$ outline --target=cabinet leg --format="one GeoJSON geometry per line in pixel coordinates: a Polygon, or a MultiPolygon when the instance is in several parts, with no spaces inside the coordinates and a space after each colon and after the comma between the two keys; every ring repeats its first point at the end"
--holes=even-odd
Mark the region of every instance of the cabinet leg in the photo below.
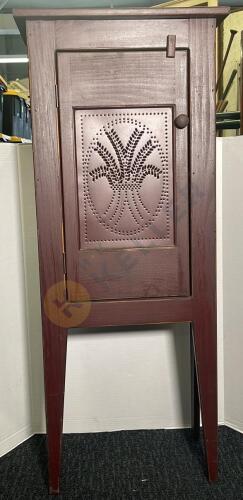
{"type": "Polygon", "coordinates": [[[193,327],[190,323],[190,340],[191,362],[191,419],[194,439],[199,439],[200,433],[200,412],[199,397],[197,377],[195,357],[194,347],[193,334],[193,327]]]}
{"type": "Polygon", "coordinates": [[[193,334],[197,373],[202,420],[205,447],[209,481],[213,481],[217,479],[218,465],[217,426],[217,349],[216,326],[216,321],[213,314],[205,312],[193,324],[193,334]]]}
{"type": "Polygon", "coordinates": [[[44,368],[45,390],[46,418],[48,451],[49,492],[51,494],[59,494],[59,486],[61,455],[61,446],[63,418],[65,375],[66,361],[67,331],[52,324],[48,321],[47,325],[44,325],[43,334],[43,348],[44,368]]]}

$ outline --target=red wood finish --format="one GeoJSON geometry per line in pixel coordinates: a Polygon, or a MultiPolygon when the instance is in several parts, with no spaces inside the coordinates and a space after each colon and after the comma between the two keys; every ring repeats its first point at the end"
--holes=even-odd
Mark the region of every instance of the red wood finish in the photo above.
{"type": "MultiPolygon", "coordinates": [[[[215,161],[214,46],[216,18],[221,19],[227,14],[228,8],[210,9],[192,9],[91,10],[15,11],[20,20],[26,17],[29,52],[34,143],[34,153],[43,325],[43,343],[48,443],[50,493],[59,493],[59,486],[67,330],[71,327],[103,327],[175,322],[189,322],[192,326],[192,350],[196,355],[192,368],[193,429],[198,434],[200,401],[209,479],[214,480],[217,475],[217,392],[216,313],[215,226],[215,161]],[[168,173],[167,197],[171,205],[167,233],[163,209],[159,213],[158,245],[152,240],[149,227],[143,227],[138,242],[131,237],[131,221],[119,219],[119,233],[112,243],[110,227],[98,228],[97,221],[102,210],[94,184],[106,167],[104,161],[98,162],[97,155],[102,158],[101,147],[109,138],[107,116],[101,116],[101,110],[116,110],[121,141],[120,151],[124,154],[124,144],[128,147],[133,125],[131,112],[163,112],[168,112],[168,154],[166,158],[168,173]],[[85,162],[80,160],[80,151],[92,142],[94,132],[98,134],[100,144],[95,140],[85,162]],[[181,114],[189,116],[189,126],[177,129],[172,119],[181,114]],[[87,118],[92,134],[83,126],[85,137],[81,138],[80,120],[86,120],[86,113],[100,115],[87,118]],[[85,221],[86,197],[92,197],[93,209],[85,221]],[[85,262],[93,265],[95,277],[85,268],[85,262]],[[82,184],[86,174],[90,176],[91,186],[82,184]],[[96,233],[102,248],[97,248],[93,238],[96,233]],[[127,234],[127,244],[121,240],[124,229],[127,234]],[[136,273],[129,268],[134,257],[136,273]],[[151,245],[141,247],[147,236],[151,245]],[[168,58],[167,39],[169,35],[177,38],[170,38],[168,58]],[[119,258],[122,277],[117,275],[119,258]],[[116,273],[107,273],[108,264],[116,273]],[[67,278],[80,283],[70,283],[67,278]]],[[[145,115],[147,129],[154,128],[162,149],[166,146],[160,128],[166,129],[163,115],[145,115]]],[[[154,188],[150,177],[146,202],[161,188],[159,170],[154,188]]],[[[163,168],[157,149],[152,156],[153,171],[163,168]]],[[[107,184],[102,195],[108,197],[109,190],[107,184]]],[[[122,162],[130,163],[125,155],[122,162]]],[[[143,163],[144,173],[149,164],[143,163]]]]}
{"type": "Polygon", "coordinates": [[[193,124],[191,128],[191,258],[192,280],[192,294],[194,298],[193,315],[193,333],[201,410],[208,467],[209,480],[215,480],[217,476],[217,350],[216,275],[216,192],[215,149],[215,65],[214,58],[208,51],[214,47],[215,41],[215,23],[211,21],[197,20],[193,23],[190,19],[191,71],[190,79],[192,83],[190,91],[191,113],[191,120],[193,124]],[[200,58],[197,56],[200,50],[200,58]]]}
{"type": "MultiPolygon", "coordinates": [[[[174,114],[189,112],[187,94],[187,51],[177,51],[174,59],[167,58],[165,48],[159,51],[138,51],[62,52],[57,54],[61,145],[64,186],[64,217],[68,279],[82,283],[87,289],[93,300],[137,298],[147,296],[150,289],[150,297],[190,295],[189,251],[188,178],[188,130],[177,130],[174,125],[174,114]],[[120,166],[116,171],[117,178],[107,177],[112,170],[118,155],[120,166]],[[125,170],[124,178],[118,180],[124,164],[125,170]]],[[[68,289],[68,299],[75,302],[75,297],[68,289]]]]}
{"type": "Polygon", "coordinates": [[[43,343],[46,413],[46,419],[48,439],[49,473],[50,493],[58,493],[59,489],[60,462],[61,456],[61,443],[66,355],[67,331],[51,322],[44,311],[44,298],[48,290],[54,283],[63,282],[63,295],[64,292],[62,242],[62,209],[61,176],[58,147],[57,118],[55,99],[55,67],[54,63],[55,51],[55,22],[43,23],[36,22],[34,26],[31,24],[27,27],[29,43],[30,68],[31,80],[32,116],[36,199],[38,226],[38,236],[42,305],[43,343]],[[41,79],[35,78],[41,67],[45,68],[41,79]],[[47,119],[43,119],[44,115],[47,119]]]}
{"type": "Polygon", "coordinates": [[[147,8],[109,9],[111,8],[93,9],[79,8],[73,9],[14,9],[13,12],[14,17],[19,18],[38,20],[63,19],[93,19],[100,18],[109,19],[124,18],[128,19],[147,18],[153,19],[160,18],[164,19],[168,18],[170,19],[213,18],[222,21],[230,11],[229,7],[202,8],[194,7],[192,8],[162,9],[164,10],[154,8],[153,10],[147,8]]]}

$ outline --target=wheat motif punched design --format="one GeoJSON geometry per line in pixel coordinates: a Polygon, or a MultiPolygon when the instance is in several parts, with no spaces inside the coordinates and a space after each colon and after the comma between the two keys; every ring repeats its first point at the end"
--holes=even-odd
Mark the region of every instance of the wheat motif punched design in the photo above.
{"type": "Polygon", "coordinates": [[[88,142],[89,132],[83,140],[83,157],[84,183],[86,196],[84,201],[85,217],[86,240],[116,241],[128,240],[168,238],[170,229],[169,225],[168,170],[168,129],[166,112],[125,112],[120,114],[111,112],[87,115],[91,122],[85,122],[83,115],[81,119],[84,135],[89,123],[93,126],[97,117],[97,126],[95,134],[88,142]],[[159,235],[151,231],[151,227],[158,218],[159,235]],[[156,121],[160,120],[160,130],[153,131],[154,116],[156,121]],[[102,228],[106,230],[101,238],[102,228]]]}

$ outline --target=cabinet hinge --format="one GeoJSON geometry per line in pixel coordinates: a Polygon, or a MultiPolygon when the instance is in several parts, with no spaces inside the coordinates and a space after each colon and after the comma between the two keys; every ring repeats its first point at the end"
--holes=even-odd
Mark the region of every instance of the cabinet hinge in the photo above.
{"type": "Polygon", "coordinates": [[[67,273],[66,264],[66,256],[64,251],[63,253],[63,269],[64,275],[65,277],[67,273]]]}
{"type": "Polygon", "coordinates": [[[63,274],[64,288],[64,292],[67,300],[67,274],[66,263],[66,259],[65,252],[63,252],[63,274]]]}
{"type": "Polygon", "coordinates": [[[64,287],[66,295],[67,295],[67,276],[66,259],[65,247],[64,238],[64,228],[62,223],[61,230],[62,245],[62,249],[63,267],[63,271],[64,287]]]}
{"type": "Polygon", "coordinates": [[[58,89],[57,84],[55,84],[55,94],[56,108],[59,108],[59,104],[58,89]]]}

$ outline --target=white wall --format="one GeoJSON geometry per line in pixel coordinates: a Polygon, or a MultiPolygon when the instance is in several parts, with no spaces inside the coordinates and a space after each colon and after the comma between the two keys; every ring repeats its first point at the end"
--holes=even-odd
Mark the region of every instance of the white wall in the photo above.
{"type": "Polygon", "coordinates": [[[177,427],[190,425],[190,383],[189,360],[189,335],[186,327],[179,326],[175,327],[165,326],[153,329],[119,330],[108,333],[84,334],[86,335],[75,334],[69,337],[68,350],[66,396],[64,427],[65,432],[81,432],[124,429],[177,427]]]}
{"type": "MultiPolygon", "coordinates": [[[[120,329],[90,334],[77,332],[69,335],[68,346],[64,427],[64,432],[87,432],[124,429],[185,427],[190,425],[190,387],[189,334],[187,325],[166,326],[144,329],[138,328],[131,330],[120,329]]],[[[5,314],[1,326],[2,332],[11,331],[11,343],[4,337],[4,350],[0,354],[0,363],[3,373],[1,377],[4,413],[1,423],[0,452],[4,453],[28,434],[44,431],[44,404],[38,269],[32,155],[31,146],[10,146],[3,144],[0,151],[0,185],[5,178],[4,196],[0,201],[3,213],[8,212],[7,220],[2,218],[1,231],[1,241],[4,233],[3,257],[13,252],[16,247],[16,237],[18,244],[15,253],[15,268],[10,286],[5,288],[6,297],[4,304],[5,314]],[[11,301],[11,316],[5,304],[14,295],[14,309],[11,301]],[[16,388],[17,381],[21,381],[18,391],[9,392],[9,384],[16,388]],[[10,169],[3,159],[9,150],[10,169]],[[15,407],[15,415],[11,427],[9,416],[15,407]],[[14,353],[17,360],[11,370],[11,357],[14,353]],[[22,422],[27,430],[25,434],[21,434],[22,422]],[[18,286],[17,276],[22,276],[18,286]],[[22,319],[21,323],[17,318],[18,313],[22,319]],[[20,188],[18,193],[18,171],[20,188]],[[31,353],[28,361],[28,348],[31,353]],[[20,206],[22,215],[20,222],[20,206]],[[6,171],[8,180],[6,185],[6,171]],[[21,238],[21,225],[23,234],[21,238]]],[[[224,379],[224,362],[227,366],[226,377],[231,378],[230,365],[223,348],[223,319],[222,240],[222,167],[222,148],[219,142],[217,169],[218,210],[217,219],[218,253],[218,355],[219,381],[219,422],[223,424],[226,405],[224,401],[224,388],[228,387],[224,379]]],[[[6,280],[9,272],[3,263],[6,280]]],[[[233,192],[231,203],[235,201],[233,192]]]]}
{"type": "Polygon", "coordinates": [[[223,168],[223,176],[222,181],[223,191],[223,209],[222,214],[224,223],[223,226],[223,267],[224,271],[223,280],[223,292],[224,296],[223,305],[224,337],[224,362],[225,384],[225,423],[243,432],[243,395],[242,386],[243,372],[242,368],[243,364],[243,136],[222,138],[221,140],[222,146],[223,168]]]}
{"type": "Polygon", "coordinates": [[[41,320],[38,258],[37,237],[36,216],[32,149],[32,145],[17,145],[18,174],[21,212],[22,240],[24,260],[25,288],[25,299],[27,326],[26,333],[30,354],[30,385],[31,397],[32,419],[32,430],[36,429],[35,422],[35,417],[38,413],[44,419],[43,378],[42,347],[42,335],[41,320]]]}
{"type": "Polygon", "coordinates": [[[30,383],[29,362],[29,352],[27,333],[27,324],[25,308],[25,297],[24,274],[21,222],[18,176],[17,146],[8,144],[0,144],[0,274],[1,278],[0,297],[0,336],[1,340],[0,359],[0,454],[4,454],[29,436],[32,430],[30,383]]]}

